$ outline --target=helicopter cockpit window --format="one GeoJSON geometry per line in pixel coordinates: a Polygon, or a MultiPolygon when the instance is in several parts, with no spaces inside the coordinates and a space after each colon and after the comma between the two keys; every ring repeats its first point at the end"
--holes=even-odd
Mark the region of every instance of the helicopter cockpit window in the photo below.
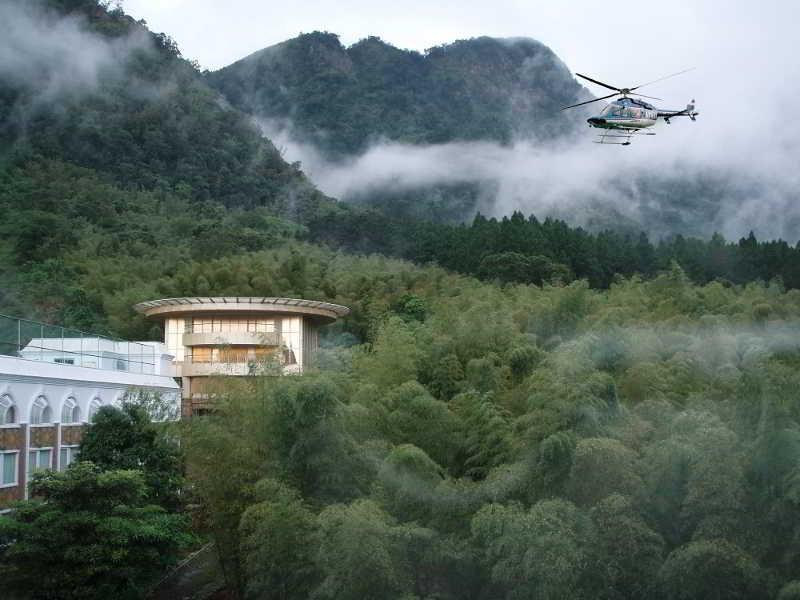
{"type": "Polygon", "coordinates": [[[623,116],[623,107],[614,104],[610,104],[604,108],[600,116],[608,117],[623,116]]]}

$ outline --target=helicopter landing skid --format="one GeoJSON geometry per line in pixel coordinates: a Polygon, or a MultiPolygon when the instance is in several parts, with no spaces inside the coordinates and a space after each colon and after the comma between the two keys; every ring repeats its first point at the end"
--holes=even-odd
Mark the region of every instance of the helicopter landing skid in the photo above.
{"type": "Polygon", "coordinates": [[[598,139],[593,141],[594,143],[603,144],[620,145],[627,146],[631,144],[631,138],[635,136],[652,135],[656,135],[656,132],[644,131],[640,129],[623,129],[619,129],[607,130],[607,132],[599,134],[598,139]]]}

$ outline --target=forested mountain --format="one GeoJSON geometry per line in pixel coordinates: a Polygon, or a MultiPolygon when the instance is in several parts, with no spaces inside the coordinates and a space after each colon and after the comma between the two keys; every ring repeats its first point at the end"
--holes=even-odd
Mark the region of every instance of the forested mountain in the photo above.
{"type": "MultiPolygon", "coordinates": [[[[560,219],[596,232],[605,229],[627,232],[645,230],[651,237],[745,235],[750,227],[758,234],[797,239],[800,222],[792,210],[780,224],[760,217],[746,224],[741,215],[762,204],[781,210],[781,199],[794,193],[791,186],[719,160],[717,151],[697,152],[694,159],[677,160],[675,151],[664,154],[591,147],[592,133],[586,130],[585,117],[602,104],[566,111],[560,108],[590,97],[550,48],[530,39],[474,38],[434,47],[422,53],[398,49],[373,36],[345,48],[334,33],[313,32],[261,50],[205,77],[235,106],[256,117],[265,132],[301,166],[322,190],[347,202],[374,207],[393,217],[412,217],[445,222],[470,221],[478,212],[499,216],[518,210],[560,219]]],[[[670,147],[672,132],[662,128],[665,137],[639,141],[670,147]]]]}
{"type": "MultiPolygon", "coordinates": [[[[306,149],[301,158],[315,177],[383,145],[396,143],[401,156],[410,148],[462,143],[495,143],[507,148],[516,141],[534,139],[541,143],[570,137],[583,122],[580,111],[561,113],[560,108],[589,96],[550,49],[533,39],[499,39],[482,37],[434,47],[423,53],[398,49],[376,37],[369,37],[345,48],[334,33],[313,32],[267,48],[207,76],[207,80],[235,106],[257,117],[265,131],[306,149]]],[[[474,215],[477,206],[493,203],[499,183],[490,177],[460,176],[444,177],[442,181],[407,183],[408,174],[402,174],[376,185],[357,184],[352,190],[327,190],[345,200],[373,206],[392,216],[408,215],[446,221],[458,221],[474,215]]],[[[446,159],[438,168],[446,171],[452,168],[446,159]]],[[[392,158],[380,160],[391,168],[392,158]]]]}
{"type": "Polygon", "coordinates": [[[0,159],[3,164],[17,164],[31,158],[57,158],[107,174],[123,189],[183,190],[195,201],[215,201],[228,206],[271,206],[280,211],[317,195],[299,171],[284,162],[272,144],[239,112],[225,108],[214,91],[207,86],[190,63],[182,59],[174,42],[165,34],[153,34],[124,13],[90,0],[49,0],[45,2],[9,1],[1,6],[7,52],[18,52],[17,61],[5,61],[0,72],[0,159]]]}
{"type": "Polygon", "coordinates": [[[507,143],[518,138],[550,139],[573,131],[578,122],[574,114],[560,113],[559,109],[587,95],[553,51],[532,39],[501,39],[482,37],[434,47],[423,53],[396,48],[376,37],[369,37],[345,48],[334,33],[313,32],[260,51],[209,75],[207,80],[243,111],[263,118],[289,121],[293,135],[320,148],[328,158],[338,159],[363,152],[373,142],[384,139],[415,144],[433,144],[456,141],[492,141],[507,143]]]}

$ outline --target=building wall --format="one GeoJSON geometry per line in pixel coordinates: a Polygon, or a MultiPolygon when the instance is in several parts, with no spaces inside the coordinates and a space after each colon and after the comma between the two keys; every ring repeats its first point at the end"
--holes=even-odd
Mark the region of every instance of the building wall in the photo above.
{"type": "Polygon", "coordinates": [[[68,465],[62,462],[62,449],[67,448],[71,449],[79,445],[88,426],[86,423],[70,424],[53,423],[55,424],[36,425],[22,424],[0,426],[0,455],[10,452],[16,454],[16,483],[12,485],[0,485],[0,512],[6,510],[16,501],[28,498],[28,483],[30,479],[29,466],[31,452],[50,449],[50,459],[47,468],[63,471],[68,465]]]}
{"type": "Polygon", "coordinates": [[[27,433],[27,425],[20,425],[4,425],[0,426],[0,458],[6,453],[11,453],[16,455],[16,485],[0,485],[0,512],[14,501],[23,499],[23,489],[20,483],[24,480],[25,459],[25,440],[27,433]]]}
{"type": "Polygon", "coordinates": [[[281,372],[285,374],[298,374],[302,372],[318,343],[317,328],[310,319],[301,315],[290,315],[260,311],[252,313],[222,314],[200,314],[196,316],[169,317],[164,320],[164,343],[168,352],[175,357],[173,371],[182,377],[181,415],[186,418],[213,408],[212,394],[206,389],[210,377],[244,377],[274,372],[274,359],[281,363],[281,372]]]}
{"type": "MultiPolygon", "coordinates": [[[[179,386],[171,376],[133,373],[35,361],[17,357],[0,356],[0,398],[12,403],[16,415],[12,424],[0,424],[0,458],[4,452],[17,453],[17,480],[15,485],[4,486],[0,477],[0,510],[6,509],[12,501],[26,498],[27,493],[28,461],[31,450],[39,448],[52,448],[49,468],[61,468],[61,448],[78,445],[87,425],[95,411],[103,405],[119,405],[126,392],[140,389],[158,393],[177,405],[180,395],[179,386]],[[49,408],[49,419],[44,423],[32,423],[35,403],[43,401],[49,408]],[[70,407],[74,401],[78,408],[77,419],[74,423],[62,422],[62,410],[68,402],[70,407]]],[[[74,412],[69,411],[65,416],[71,419],[74,412]]]]}
{"type": "Polygon", "coordinates": [[[309,367],[314,365],[314,356],[318,349],[319,345],[319,327],[307,320],[304,324],[303,331],[303,342],[304,366],[309,367]]]}

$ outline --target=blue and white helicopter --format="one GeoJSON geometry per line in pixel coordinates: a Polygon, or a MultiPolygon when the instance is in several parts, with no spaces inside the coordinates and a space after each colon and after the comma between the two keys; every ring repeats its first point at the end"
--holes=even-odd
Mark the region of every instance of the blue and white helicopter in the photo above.
{"type": "Polygon", "coordinates": [[[668,125],[673,117],[687,116],[694,122],[698,114],[695,110],[695,103],[694,99],[683,110],[669,110],[657,108],[645,101],[629,96],[637,96],[657,100],[662,99],[633,92],[643,87],[686,72],[693,69],[688,69],[650,82],[629,88],[618,88],[578,73],[575,75],[615,92],[609,95],[565,107],[562,110],[576,107],[608,99],[617,96],[622,96],[611,102],[598,114],[587,119],[589,126],[603,130],[595,143],[607,144],[630,145],[632,137],[636,135],[655,135],[655,132],[646,130],[651,127],[662,117],[668,125]]]}

